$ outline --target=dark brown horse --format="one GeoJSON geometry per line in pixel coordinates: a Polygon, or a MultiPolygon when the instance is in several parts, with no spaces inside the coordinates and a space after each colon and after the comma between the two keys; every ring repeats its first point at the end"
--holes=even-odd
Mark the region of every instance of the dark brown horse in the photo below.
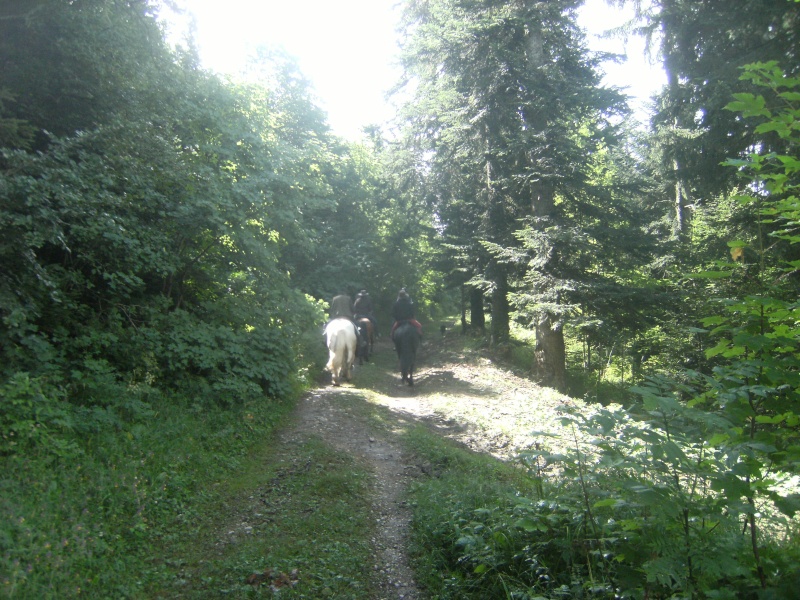
{"type": "Polygon", "coordinates": [[[410,386],[414,386],[414,375],[416,356],[417,350],[421,342],[421,336],[419,330],[410,321],[402,321],[398,326],[394,333],[394,342],[397,353],[399,359],[402,381],[410,386]]]}
{"type": "Polygon", "coordinates": [[[368,361],[373,351],[375,333],[372,321],[368,317],[357,316],[355,321],[359,334],[359,341],[357,355],[360,365],[368,361]]]}

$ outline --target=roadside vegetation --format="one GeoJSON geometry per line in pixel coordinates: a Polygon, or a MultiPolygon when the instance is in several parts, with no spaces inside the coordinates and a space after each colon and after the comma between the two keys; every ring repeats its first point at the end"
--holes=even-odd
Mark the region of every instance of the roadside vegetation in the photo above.
{"type": "MultiPolygon", "coordinates": [[[[486,420],[472,419],[473,425],[502,429],[511,440],[520,432],[526,445],[507,462],[463,448],[420,426],[405,433],[404,444],[431,464],[428,474],[411,486],[410,501],[414,508],[413,549],[420,580],[433,598],[671,598],[685,594],[706,598],[789,598],[800,581],[798,523],[787,506],[798,491],[796,480],[775,473],[766,475],[757,486],[760,491],[751,504],[733,489],[739,468],[724,452],[723,440],[712,440],[710,430],[735,431],[724,416],[686,407],[653,388],[640,388],[587,403],[563,397],[556,429],[545,424],[553,415],[540,415],[538,431],[519,416],[509,423],[510,399],[497,398],[486,420]],[[615,402],[620,396],[629,400],[625,407],[615,402]]],[[[471,352],[464,369],[481,372],[481,360],[498,357],[477,348],[474,339],[455,353],[471,352]]],[[[534,385],[516,392],[530,395],[530,410],[541,412],[544,406],[534,385]]],[[[452,418],[464,418],[465,408],[436,402],[437,410],[452,418]]],[[[498,366],[519,372],[519,366],[499,361],[498,366]]],[[[495,392],[502,395],[503,384],[495,380],[495,392]]],[[[466,400],[453,393],[453,403],[466,400]]]]}
{"type": "MultiPolygon", "coordinates": [[[[192,403],[171,402],[140,416],[126,427],[109,425],[70,441],[67,447],[32,446],[24,455],[4,456],[1,501],[3,520],[0,539],[3,547],[0,594],[8,598],[120,597],[145,598],[149,589],[169,588],[176,578],[177,564],[168,561],[164,554],[179,556],[191,553],[191,539],[229,490],[219,484],[246,466],[252,446],[270,435],[288,406],[258,404],[224,409],[199,401],[192,403]]],[[[37,426],[44,432],[49,426],[41,423],[37,426]]],[[[32,397],[31,402],[42,402],[41,398],[32,397]]]]}

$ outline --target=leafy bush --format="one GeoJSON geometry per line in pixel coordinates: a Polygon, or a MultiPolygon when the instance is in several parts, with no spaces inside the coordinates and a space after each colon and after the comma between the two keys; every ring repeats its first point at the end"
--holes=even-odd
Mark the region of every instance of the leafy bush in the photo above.
{"type": "Polygon", "coordinates": [[[65,400],[63,391],[25,373],[15,373],[8,381],[0,386],[0,398],[2,402],[0,413],[0,455],[10,456],[24,454],[63,457],[73,455],[79,452],[77,445],[69,436],[74,427],[74,422],[71,407],[65,400]]]}
{"type": "MultiPolygon", "coordinates": [[[[569,455],[543,457],[560,465],[571,489],[583,499],[581,510],[592,525],[585,540],[604,558],[593,569],[625,597],[669,598],[677,594],[725,598],[748,596],[761,587],[758,558],[752,554],[755,536],[741,526],[755,510],[733,475],[744,466],[714,443],[714,432],[733,428],[722,417],[687,406],[655,386],[642,390],[644,402],[636,418],[618,408],[605,409],[590,418],[574,415],[564,421],[596,436],[588,448],[576,447],[569,455]]],[[[757,505],[771,538],[758,536],[758,544],[771,548],[773,557],[782,556],[772,567],[763,587],[775,593],[785,577],[799,574],[794,567],[800,551],[792,537],[775,535],[788,524],[773,508],[762,502],[757,505]]],[[[766,491],[781,482],[764,476],[757,485],[766,491]]]]}

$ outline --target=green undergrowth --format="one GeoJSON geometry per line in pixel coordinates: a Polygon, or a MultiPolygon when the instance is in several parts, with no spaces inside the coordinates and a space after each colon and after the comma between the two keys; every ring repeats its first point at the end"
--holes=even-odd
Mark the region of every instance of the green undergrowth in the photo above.
{"type": "Polygon", "coordinates": [[[205,403],[164,399],[134,422],[108,427],[68,439],[60,447],[67,449],[59,453],[37,450],[0,457],[0,597],[17,599],[80,598],[147,598],[176,579],[178,566],[159,559],[165,550],[180,554],[209,504],[217,501],[221,486],[215,485],[247,463],[251,447],[267,436],[282,419],[289,405],[267,401],[239,406],[221,407],[212,402],[205,403]]]}
{"type": "MultiPolygon", "coordinates": [[[[335,452],[318,440],[312,439],[288,447],[272,444],[263,444],[234,479],[228,480],[216,506],[207,511],[192,539],[193,552],[181,559],[179,576],[173,583],[172,593],[191,598],[250,597],[311,598],[371,598],[371,561],[368,476],[351,457],[335,452]]],[[[163,597],[174,597],[167,592],[163,597]]]]}
{"type": "MultiPolygon", "coordinates": [[[[712,494],[697,498],[670,488],[669,481],[653,481],[654,474],[632,464],[609,464],[609,456],[597,462],[580,450],[560,455],[529,453],[519,467],[465,450],[418,427],[406,435],[408,446],[432,466],[425,470],[432,475],[415,482],[408,497],[413,510],[413,553],[418,580],[430,597],[440,600],[502,598],[525,600],[590,599],[767,599],[789,598],[800,582],[800,571],[796,566],[800,551],[795,541],[797,524],[774,520],[775,529],[758,540],[762,563],[767,565],[764,586],[759,584],[751,554],[750,533],[742,530],[742,520],[716,509],[722,499],[712,494]],[[560,464],[558,474],[542,465],[560,464]]],[[[597,428],[596,422],[582,425],[597,428]]],[[[688,478],[680,482],[693,485],[688,478]]]]}
{"type": "Polygon", "coordinates": [[[408,448],[431,466],[428,470],[433,476],[418,480],[409,490],[409,502],[413,508],[412,553],[419,584],[424,587],[431,598],[506,598],[505,579],[514,577],[513,571],[526,568],[525,546],[518,547],[517,552],[518,567],[491,565],[497,560],[503,560],[497,549],[501,546],[511,547],[513,543],[508,536],[514,533],[514,528],[480,540],[480,532],[488,533],[479,523],[493,514],[513,512],[514,505],[535,493],[535,482],[521,469],[488,456],[474,453],[418,427],[410,429],[406,437],[408,448]]]}

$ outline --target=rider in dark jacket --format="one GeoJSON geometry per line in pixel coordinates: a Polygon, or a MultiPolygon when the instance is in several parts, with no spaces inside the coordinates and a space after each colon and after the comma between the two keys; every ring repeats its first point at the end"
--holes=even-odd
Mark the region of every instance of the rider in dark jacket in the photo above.
{"type": "Polygon", "coordinates": [[[362,289],[356,296],[354,304],[355,314],[370,315],[373,311],[373,302],[366,289],[362,289]]]}
{"type": "Polygon", "coordinates": [[[347,318],[352,320],[354,316],[354,309],[353,304],[349,295],[343,293],[334,297],[331,302],[329,314],[331,319],[340,318],[347,318]]]}
{"type": "Polygon", "coordinates": [[[415,313],[414,304],[407,292],[405,288],[401,288],[392,309],[392,315],[394,319],[394,323],[391,332],[392,340],[395,331],[399,324],[404,321],[408,321],[416,327],[422,335],[422,326],[415,318],[415,313]]]}
{"type": "Polygon", "coordinates": [[[354,311],[357,317],[362,316],[368,318],[372,323],[374,329],[377,333],[377,321],[375,317],[372,299],[366,289],[362,289],[356,296],[354,304],[354,311]]]}

